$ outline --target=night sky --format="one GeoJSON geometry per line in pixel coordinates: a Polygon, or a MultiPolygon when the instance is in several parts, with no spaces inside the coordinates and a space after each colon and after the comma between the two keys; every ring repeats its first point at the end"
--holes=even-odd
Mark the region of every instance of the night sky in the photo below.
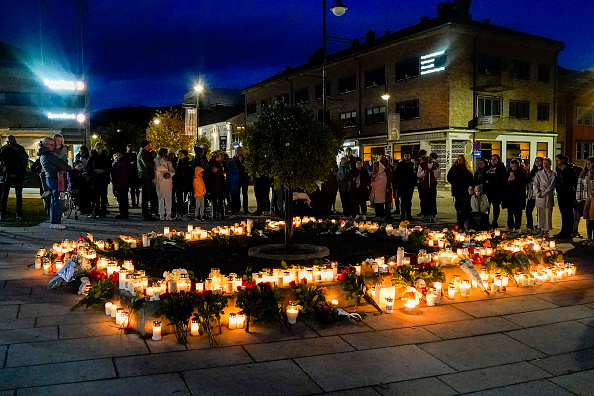
{"type": "MultiPolygon", "coordinates": [[[[198,1],[194,0],[87,0],[84,27],[84,50],[85,72],[88,76],[92,110],[126,106],[162,106],[182,103],[184,95],[198,77],[208,86],[241,89],[281,71],[288,65],[296,66],[307,62],[310,54],[322,45],[322,6],[320,0],[235,0],[198,1]]],[[[490,19],[493,24],[562,41],[567,46],[559,55],[559,66],[579,70],[594,68],[594,0],[474,0],[469,10],[475,20],[490,19]]],[[[38,60],[40,52],[40,7],[43,11],[44,72],[40,72],[39,61],[30,66],[40,73],[54,73],[58,77],[62,71],[76,71],[77,31],[75,0],[2,0],[0,6],[0,40],[28,51],[38,60]]],[[[343,0],[348,9],[345,15],[337,18],[328,11],[328,35],[364,40],[364,33],[371,28],[380,37],[385,30],[395,31],[418,23],[422,16],[436,17],[438,0],[343,0]]],[[[329,53],[345,48],[348,44],[329,43],[329,53]]],[[[328,8],[334,4],[334,0],[328,0],[328,8]]]]}

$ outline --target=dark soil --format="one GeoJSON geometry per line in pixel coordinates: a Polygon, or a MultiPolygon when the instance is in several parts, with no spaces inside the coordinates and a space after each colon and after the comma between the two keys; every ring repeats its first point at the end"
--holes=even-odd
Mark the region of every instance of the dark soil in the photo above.
{"type": "MultiPolygon", "coordinates": [[[[263,268],[272,268],[280,266],[280,262],[249,257],[248,250],[253,247],[262,245],[284,243],[284,235],[281,231],[267,234],[268,238],[255,237],[232,237],[228,239],[228,245],[209,240],[191,242],[184,248],[165,244],[162,248],[141,248],[125,251],[112,252],[108,254],[120,260],[128,259],[133,261],[136,268],[145,270],[149,276],[161,278],[164,271],[169,271],[176,268],[183,268],[193,271],[198,280],[208,277],[211,268],[220,268],[223,274],[233,273],[244,274],[249,266],[253,269],[249,272],[256,272],[263,268]]],[[[365,259],[383,256],[388,257],[395,255],[398,247],[403,245],[402,240],[384,235],[371,235],[367,237],[353,233],[317,235],[313,233],[295,232],[295,243],[305,243],[326,246],[330,251],[329,259],[337,262],[342,266],[359,263],[365,259]]],[[[290,262],[289,264],[309,265],[313,262],[290,262]]]]}

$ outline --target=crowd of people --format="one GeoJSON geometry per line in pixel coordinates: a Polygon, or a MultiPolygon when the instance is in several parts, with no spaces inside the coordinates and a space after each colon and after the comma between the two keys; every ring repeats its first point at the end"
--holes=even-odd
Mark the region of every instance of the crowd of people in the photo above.
{"type": "MultiPolygon", "coordinates": [[[[206,207],[212,206],[210,219],[221,219],[238,214],[243,205],[243,213],[248,213],[248,189],[249,179],[242,148],[238,148],[231,159],[225,152],[213,152],[207,157],[207,147],[196,146],[192,156],[185,150],[174,151],[163,148],[154,151],[150,142],[143,139],[137,153],[132,145],[111,155],[102,143],[97,142],[92,150],[82,145],[70,167],[68,159],[68,150],[60,134],[40,140],[37,160],[30,169],[39,174],[42,198],[46,200],[52,228],[63,228],[60,192],[70,191],[79,210],[93,218],[108,216],[108,190],[110,183],[119,208],[118,219],[128,219],[130,206],[141,207],[143,220],[167,220],[187,218],[206,219],[206,207]]],[[[512,159],[507,167],[495,153],[489,158],[477,158],[474,173],[465,155],[459,155],[448,171],[446,179],[450,186],[459,227],[477,230],[498,228],[501,209],[507,209],[507,229],[520,230],[525,215],[527,228],[548,235],[552,228],[552,216],[556,193],[561,219],[561,229],[556,238],[580,237],[578,229],[582,217],[587,223],[587,244],[594,245],[594,158],[588,158],[583,169],[571,164],[566,156],[559,154],[555,157],[555,172],[550,158],[537,157],[531,169],[518,159],[512,159]]],[[[296,214],[303,210],[317,216],[328,216],[336,212],[336,197],[340,197],[344,218],[365,220],[369,204],[374,209],[376,219],[387,221],[400,214],[400,220],[413,220],[412,203],[414,191],[418,191],[420,211],[417,215],[421,221],[434,222],[437,214],[437,187],[442,174],[436,154],[420,150],[414,158],[406,152],[394,165],[389,157],[382,156],[376,161],[367,163],[347,149],[339,164],[314,191],[296,191],[291,198],[297,201],[296,214]],[[299,205],[300,200],[305,203],[306,208],[299,205]]],[[[0,221],[7,220],[7,202],[11,187],[16,191],[16,220],[23,220],[22,190],[29,159],[26,151],[10,134],[0,149],[0,221]]],[[[283,214],[288,190],[273,184],[273,180],[263,175],[254,175],[254,187],[257,209],[254,215],[283,214]]]]}

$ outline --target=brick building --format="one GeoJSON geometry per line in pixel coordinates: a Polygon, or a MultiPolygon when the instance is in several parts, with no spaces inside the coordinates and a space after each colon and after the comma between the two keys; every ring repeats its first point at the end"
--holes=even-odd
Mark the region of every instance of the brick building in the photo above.
{"type": "MultiPolygon", "coordinates": [[[[498,152],[507,161],[519,157],[529,163],[538,155],[553,157],[557,142],[556,118],[557,88],[557,55],[565,46],[561,42],[473,20],[466,7],[447,2],[438,6],[438,16],[432,19],[423,16],[420,23],[397,32],[387,32],[379,38],[370,30],[364,42],[327,57],[327,105],[330,119],[341,120],[347,131],[347,138],[344,144],[369,161],[386,152],[398,160],[405,151],[414,154],[421,148],[438,153],[440,164],[448,166],[458,154],[474,155],[474,142],[480,142],[480,155],[486,157],[498,152]],[[400,135],[398,140],[387,141],[387,115],[400,114],[400,135]],[[391,96],[387,102],[380,97],[386,92],[391,96]]],[[[282,100],[292,105],[303,104],[322,116],[321,58],[317,52],[306,64],[286,70],[272,77],[244,89],[246,122],[254,122],[263,105],[272,100],[282,100]]]]}

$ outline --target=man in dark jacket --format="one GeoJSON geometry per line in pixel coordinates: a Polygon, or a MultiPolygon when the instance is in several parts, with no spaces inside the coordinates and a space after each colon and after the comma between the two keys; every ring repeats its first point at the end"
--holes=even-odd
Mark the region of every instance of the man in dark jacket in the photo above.
{"type": "Polygon", "coordinates": [[[553,236],[556,238],[570,239],[573,231],[573,220],[574,222],[573,207],[576,197],[577,175],[573,168],[568,162],[568,158],[562,154],[558,154],[555,159],[556,163],[556,183],[555,187],[557,192],[557,199],[562,218],[562,225],[560,233],[553,236]]]}
{"type": "Polygon", "coordinates": [[[493,220],[491,224],[491,228],[499,228],[498,221],[500,211],[500,207],[506,179],[507,171],[498,154],[493,154],[491,157],[491,163],[487,170],[484,173],[484,186],[483,184],[485,194],[488,198],[493,210],[493,220]]]}
{"type": "Polygon", "coordinates": [[[518,160],[515,159],[510,162],[510,168],[507,173],[507,178],[505,184],[505,194],[503,198],[503,204],[507,209],[508,214],[507,225],[510,230],[518,230],[521,228],[522,216],[522,212],[525,208],[526,202],[526,189],[527,179],[525,171],[520,165],[518,160]]]}
{"type": "Polygon", "coordinates": [[[94,218],[99,217],[104,218],[107,214],[107,204],[108,186],[110,182],[110,178],[112,162],[108,152],[105,148],[103,143],[98,142],[95,146],[95,149],[91,151],[90,157],[87,166],[87,171],[90,176],[93,194],[94,206],[94,213],[89,217],[94,218]]]}
{"type": "Polygon", "coordinates": [[[150,214],[149,207],[149,203],[151,200],[151,193],[153,181],[155,177],[154,161],[151,152],[152,149],[151,144],[148,140],[143,140],[137,157],[137,164],[138,176],[142,190],[142,210],[143,220],[148,221],[152,221],[156,219],[150,214]]]}
{"type": "Polygon", "coordinates": [[[367,201],[369,201],[370,191],[371,177],[368,171],[362,167],[362,160],[358,160],[355,165],[355,168],[351,170],[350,176],[352,181],[351,188],[352,201],[354,205],[355,214],[357,219],[366,220],[367,206],[367,201]]]}
{"type": "Polygon", "coordinates": [[[411,155],[409,153],[405,153],[402,160],[397,164],[393,181],[393,186],[401,201],[401,221],[407,220],[411,222],[412,218],[411,212],[412,198],[417,182],[417,175],[414,169],[414,164],[411,159],[411,155]]]}
{"type": "Polygon", "coordinates": [[[58,185],[58,171],[68,171],[71,169],[69,165],[62,160],[61,158],[54,154],[55,146],[55,140],[49,137],[44,137],[40,143],[40,148],[38,153],[43,171],[45,174],[45,178],[46,184],[51,195],[50,214],[50,228],[59,229],[63,229],[66,227],[61,224],[62,211],[61,207],[59,186],[58,185]]]}
{"type": "Polygon", "coordinates": [[[457,215],[457,222],[460,227],[464,227],[464,203],[468,197],[468,188],[473,185],[473,174],[464,155],[459,155],[457,159],[448,172],[447,179],[451,186],[451,193],[455,201],[455,207],[457,215]]]}
{"type": "Polygon", "coordinates": [[[17,220],[22,220],[23,216],[22,209],[22,196],[23,182],[25,178],[28,159],[28,156],[23,146],[17,144],[16,138],[12,135],[6,136],[6,144],[0,148],[0,221],[5,221],[7,214],[7,202],[11,186],[14,186],[16,197],[16,216],[17,220]]]}
{"type": "Polygon", "coordinates": [[[120,214],[114,217],[117,219],[128,219],[129,213],[128,188],[129,188],[129,165],[124,153],[118,152],[116,155],[116,160],[112,163],[111,174],[113,189],[115,195],[118,202],[119,210],[120,214]]]}
{"type": "Polygon", "coordinates": [[[175,193],[176,215],[177,219],[182,219],[183,216],[188,215],[188,209],[186,203],[190,201],[187,195],[193,189],[192,184],[194,173],[188,157],[188,150],[179,150],[176,171],[173,177],[173,189],[175,193]]]}
{"type": "Polygon", "coordinates": [[[128,181],[132,206],[134,208],[139,208],[140,192],[140,188],[138,176],[137,163],[137,153],[133,149],[133,145],[127,145],[126,151],[125,158],[129,168],[128,181]]]}
{"type": "Polygon", "coordinates": [[[241,191],[242,199],[242,204],[244,213],[249,214],[248,205],[248,194],[249,178],[248,173],[245,167],[245,158],[243,155],[243,151],[242,147],[238,147],[234,156],[233,160],[238,169],[239,173],[239,183],[241,191]]]}

